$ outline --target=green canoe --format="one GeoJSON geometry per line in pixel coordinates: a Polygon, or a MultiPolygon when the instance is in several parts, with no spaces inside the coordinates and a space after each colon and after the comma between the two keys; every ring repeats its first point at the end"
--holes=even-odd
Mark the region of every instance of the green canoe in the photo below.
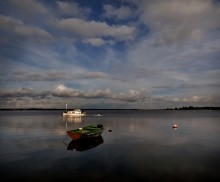
{"type": "Polygon", "coordinates": [[[74,140],[83,139],[97,137],[101,135],[104,129],[103,125],[98,124],[96,125],[90,125],[80,128],[73,130],[68,130],[67,133],[70,137],[71,138],[74,140]]]}

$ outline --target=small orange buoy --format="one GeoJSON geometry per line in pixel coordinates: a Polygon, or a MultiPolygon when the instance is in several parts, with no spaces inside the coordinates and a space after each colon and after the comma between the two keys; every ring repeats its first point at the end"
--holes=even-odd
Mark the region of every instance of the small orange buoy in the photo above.
{"type": "Polygon", "coordinates": [[[173,126],[173,128],[177,128],[178,127],[175,123],[173,126]]]}

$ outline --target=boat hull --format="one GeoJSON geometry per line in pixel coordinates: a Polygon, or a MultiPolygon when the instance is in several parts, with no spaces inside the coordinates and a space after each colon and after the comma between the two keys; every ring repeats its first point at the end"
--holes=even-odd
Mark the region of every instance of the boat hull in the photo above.
{"type": "Polygon", "coordinates": [[[74,130],[71,130],[67,131],[68,136],[73,140],[85,139],[89,138],[93,138],[101,136],[102,133],[104,129],[105,128],[101,125],[90,125],[88,126],[74,130]]]}
{"type": "Polygon", "coordinates": [[[63,113],[63,116],[85,116],[87,114],[83,113],[77,114],[75,113],[63,113]]]}

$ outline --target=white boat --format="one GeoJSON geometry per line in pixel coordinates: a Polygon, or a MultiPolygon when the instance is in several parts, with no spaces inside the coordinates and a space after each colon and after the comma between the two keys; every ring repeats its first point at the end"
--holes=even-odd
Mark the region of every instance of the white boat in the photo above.
{"type": "Polygon", "coordinates": [[[86,114],[87,113],[83,112],[79,109],[75,109],[71,110],[68,110],[70,111],[63,112],[63,116],[85,116],[86,114]]]}
{"type": "Polygon", "coordinates": [[[76,108],[72,110],[67,110],[67,103],[66,105],[66,110],[67,111],[63,112],[63,116],[85,116],[86,114],[87,113],[83,112],[78,108],[76,108]]]}
{"type": "Polygon", "coordinates": [[[93,115],[96,116],[102,116],[102,114],[95,114],[97,115],[93,115]]]}

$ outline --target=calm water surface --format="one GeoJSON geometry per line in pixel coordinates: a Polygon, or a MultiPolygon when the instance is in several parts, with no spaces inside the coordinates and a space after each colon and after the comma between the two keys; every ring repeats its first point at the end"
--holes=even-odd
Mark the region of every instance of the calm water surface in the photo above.
{"type": "Polygon", "coordinates": [[[0,177],[6,181],[18,180],[27,181],[85,181],[161,181],[220,181],[220,111],[162,111],[156,110],[152,111],[132,110],[103,110],[87,110],[87,117],[77,118],[63,118],[62,111],[0,111],[0,177]],[[71,139],[66,136],[66,129],[75,129],[90,124],[96,124],[99,123],[103,124],[105,128],[101,139],[92,144],[82,144],[78,143],[77,147],[70,145],[71,139]],[[172,129],[174,123],[178,125],[178,129],[172,129]],[[101,117],[93,116],[99,113],[104,115],[101,117]],[[110,128],[113,132],[109,132],[110,128]]]}

